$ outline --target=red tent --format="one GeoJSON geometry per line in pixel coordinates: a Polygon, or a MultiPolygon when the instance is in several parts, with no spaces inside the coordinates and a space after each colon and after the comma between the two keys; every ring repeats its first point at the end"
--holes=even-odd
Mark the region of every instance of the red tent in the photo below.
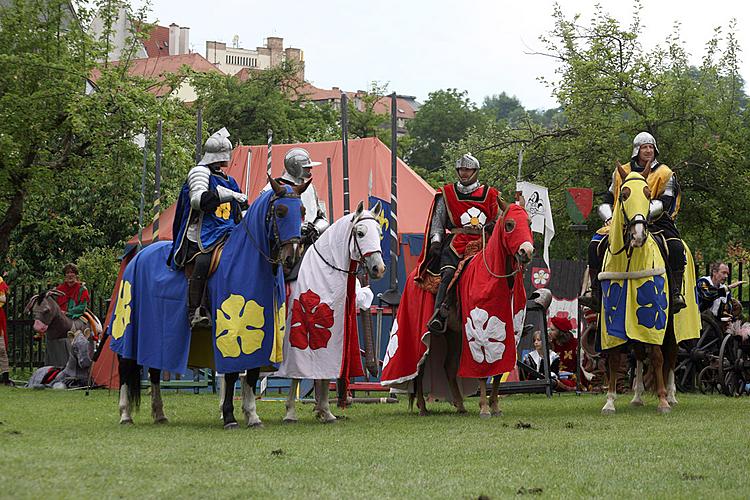
{"type": "MultiPolygon", "coordinates": [[[[391,151],[378,138],[352,139],[349,143],[349,184],[351,211],[363,199],[367,204],[368,196],[374,196],[390,203],[391,177],[391,151]]],[[[283,159],[287,151],[294,147],[303,147],[309,152],[313,160],[323,164],[313,168],[313,183],[320,199],[326,204],[327,212],[335,220],[343,215],[343,178],[342,145],[340,141],[277,145],[272,147],[272,176],[277,177],[283,173],[283,159]],[[327,158],[331,158],[331,181],[333,188],[333,207],[329,206],[327,158]]],[[[399,158],[397,170],[398,228],[401,252],[406,274],[413,268],[418,257],[403,244],[405,235],[423,235],[426,219],[435,191],[399,158]]],[[[243,191],[247,190],[250,201],[254,200],[266,184],[267,146],[238,146],[233,152],[231,163],[227,171],[238,183],[243,191]],[[251,152],[248,168],[248,157],[251,152]]],[[[93,369],[95,383],[116,388],[119,384],[112,353],[107,346],[93,369]]],[[[172,225],[176,208],[173,204],[160,215],[159,240],[172,240],[172,225]]],[[[132,256],[132,252],[123,261],[107,316],[108,321],[115,303],[123,270],[132,256]]],[[[152,242],[153,228],[150,224],[143,232],[143,244],[152,242]]],[[[135,235],[128,243],[133,246],[137,245],[138,239],[135,235]]]]}

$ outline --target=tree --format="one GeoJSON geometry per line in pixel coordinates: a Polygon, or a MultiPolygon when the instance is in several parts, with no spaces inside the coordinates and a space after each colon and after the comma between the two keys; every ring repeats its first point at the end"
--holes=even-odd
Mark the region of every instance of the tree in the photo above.
{"type": "MultiPolygon", "coordinates": [[[[45,277],[58,279],[62,263],[82,258],[84,262],[102,261],[122,249],[122,245],[136,230],[143,151],[133,139],[145,131],[153,133],[158,117],[165,122],[163,169],[165,198],[173,198],[191,161],[195,120],[183,104],[169,97],[158,99],[150,90],[157,83],[153,80],[128,76],[128,60],[114,64],[106,63],[106,41],[92,40],[85,31],[92,13],[80,7],[74,12],[69,2],[60,0],[37,2],[18,0],[10,6],[0,8],[1,35],[0,40],[0,146],[4,152],[0,161],[0,253],[4,269],[27,281],[45,277]],[[86,92],[88,78],[96,80],[93,92],[86,92]]],[[[104,15],[113,15],[124,2],[106,1],[104,15]]],[[[143,21],[146,12],[129,12],[133,19],[143,21]]],[[[111,269],[114,261],[88,268],[111,269]]],[[[131,44],[135,44],[137,34],[133,32],[131,44]]]]}
{"type": "Polygon", "coordinates": [[[409,133],[414,139],[413,149],[407,154],[407,161],[411,164],[431,170],[440,168],[443,158],[445,145],[450,141],[456,141],[460,139],[471,129],[483,125],[487,120],[467,96],[467,92],[450,88],[445,90],[440,90],[430,93],[427,100],[420,108],[414,119],[407,125],[409,133]]]}
{"type": "MultiPolygon", "coordinates": [[[[727,196],[728,185],[735,193],[746,193],[750,187],[750,178],[744,154],[750,144],[747,128],[748,115],[737,59],[739,48],[732,23],[724,36],[719,29],[708,44],[700,67],[690,66],[676,26],[662,47],[646,52],[638,42],[642,29],[639,17],[640,6],[637,2],[632,24],[625,28],[599,7],[589,24],[581,23],[579,18],[566,19],[559,7],[554,10],[555,28],[542,38],[549,55],[559,61],[556,81],[546,81],[562,108],[562,118],[546,127],[530,118],[518,124],[498,123],[480,132],[471,132],[447,150],[447,157],[468,149],[474,151],[483,162],[485,178],[504,184],[506,193],[511,190],[516,174],[519,151],[524,151],[522,178],[534,180],[550,188],[553,213],[564,213],[564,187],[589,186],[599,195],[608,188],[615,162],[629,161],[632,138],[640,131],[647,130],[656,137],[661,154],[658,159],[673,168],[683,189],[683,204],[677,222],[688,244],[701,250],[707,258],[719,258],[728,242],[747,240],[750,202],[746,196],[727,196]]],[[[558,223],[552,250],[556,257],[574,257],[577,243],[567,224],[558,223]]],[[[592,216],[589,226],[592,232],[599,223],[592,216]]]]}
{"type": "Polygon", "coordinates": [[[268,128],[274,130],[274,140],[278,142],[304,142],[336,139],[341,134],[337,123],[338,112],[328,105],[322,106],[309,102],[299,91],[301,84],[296,77],[298,73],[293,63],[287,62],[273,69],[251,73],[249,78],[244,81],[232,76],[215,73],[194,74],[192,80],[199,97],[196,105],[202,107],[207,131],[225,127],[230,130],[233,140],[238,140],[245,144],[261,144],[266,142],[268,128]]]}
{"type": "Polygon", "coordinates": [[[376,107],[387,93],[388,84],[380,85],[377,81],[372,81],[370,88],[367,92],[358,92],[354,98],[348,101],[348,116],[349,122],[348,127],[349,133],[355,137],[362,138],[389,135],[389,131],[385,128],[389,125],[389,113],[378,113],[376,107]]]}

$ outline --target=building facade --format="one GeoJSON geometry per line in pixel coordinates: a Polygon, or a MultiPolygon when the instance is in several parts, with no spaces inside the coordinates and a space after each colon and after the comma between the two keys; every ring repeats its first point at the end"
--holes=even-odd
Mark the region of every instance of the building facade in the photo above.
{"type": "Polygon", "coordinates": [[[228,46],[225,42],[207,41],[205,58],[226,74],[234,75],[245,69],[252,70],[265,70],[277,67],[284,61],[294,62],[297,66],[299,79],[304,81],[304,55],[301,49],[291,47],[283,48],[283,37],[268,37],[265,41],[265,45],[254,49],[247,49],[239,47],[236,39],[232,45],[228,46]]]}

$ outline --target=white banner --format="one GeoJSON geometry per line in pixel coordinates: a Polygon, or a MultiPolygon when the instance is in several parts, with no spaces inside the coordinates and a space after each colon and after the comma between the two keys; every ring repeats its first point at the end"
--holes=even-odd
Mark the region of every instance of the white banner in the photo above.
{"type": "Polygon", "coordinates": [[[549,268],[549,245],[555,233],[553,219],[549,199],[548,191],[546,187],[527,182],[517,182],[517,191],[522,192],[526,205],[525,207],[530,217],[532,231],[544,235],[544,242],[543,259],[549,268]]]}

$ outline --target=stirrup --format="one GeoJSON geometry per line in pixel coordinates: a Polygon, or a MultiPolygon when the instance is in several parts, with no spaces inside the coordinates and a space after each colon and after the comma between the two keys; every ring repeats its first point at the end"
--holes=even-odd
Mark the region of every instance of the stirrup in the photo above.
{"type": "Polygon", "coordinates": [[[670,308],[672,313],[676,313],[683,309],[687,307],[684,297],[681,293],[674,293],[671,298],[670,308]]]}
{"type": "Polygon", "coordinates": [[[207,328],[211,326],[210,318],[208,317],[204,308],[199,306],[195,311],[191,318],[191,328],[195,328],[198,327],[203,328],[207,328]]]}
{"type": "Polygon", "coordinates": [[[441,314],[438,308],[428,322],[427,326],[430,333],[437,334],[444,334],[447,330],[447,323],[446,319],[441,314]]]}

